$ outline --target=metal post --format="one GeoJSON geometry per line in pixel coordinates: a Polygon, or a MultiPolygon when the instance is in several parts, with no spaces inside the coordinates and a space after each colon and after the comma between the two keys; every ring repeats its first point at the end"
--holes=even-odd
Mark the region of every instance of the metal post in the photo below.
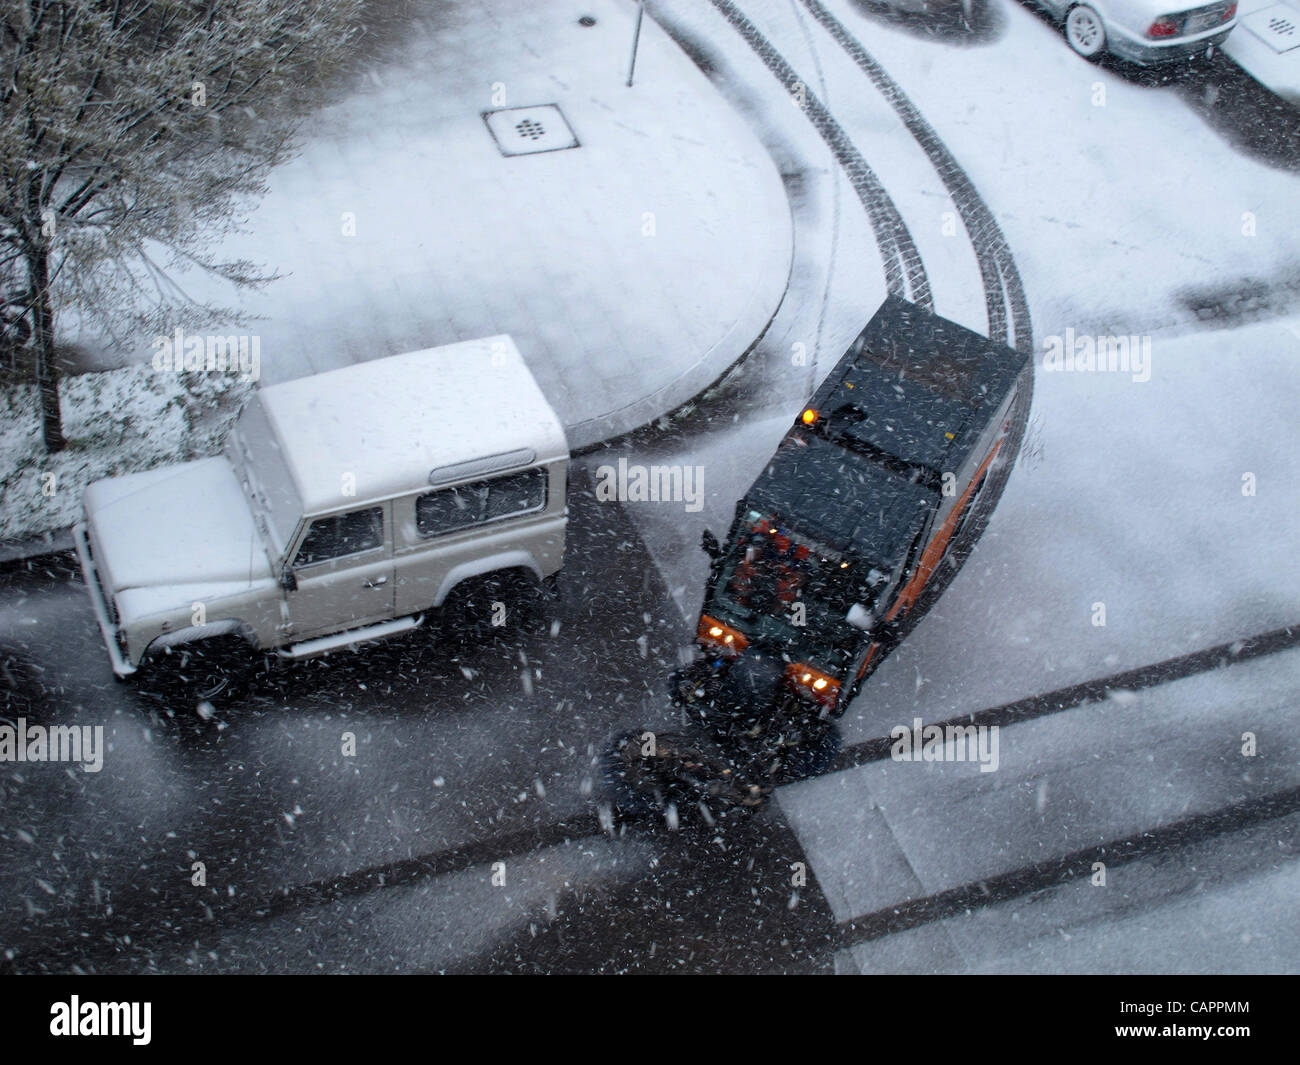
{"type": "Polygon", "coordinates": [[[644,0],[639,0],[631,52],[627,82],[628,87],[632,86],[639,41],[644,10],[644,0]]]}

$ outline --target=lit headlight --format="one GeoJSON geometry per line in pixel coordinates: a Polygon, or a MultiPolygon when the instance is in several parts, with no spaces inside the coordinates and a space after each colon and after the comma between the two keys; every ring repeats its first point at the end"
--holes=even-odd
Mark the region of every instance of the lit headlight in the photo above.
{"type": "Polygon", "coordinates": [[[743,633],[707,615],[701,615],[697,631],[697,638],[700,643],[729,655],[738,655],[748,646],[749,640],[743,633]]]}
{"type": "Polygon", "coordinates": [[[833,708],[837,702],[841,683],[835,678],[805,663],[794,663],[786,668],[786,680],[790,687],[798,694],[828,708],[833,708]]]}

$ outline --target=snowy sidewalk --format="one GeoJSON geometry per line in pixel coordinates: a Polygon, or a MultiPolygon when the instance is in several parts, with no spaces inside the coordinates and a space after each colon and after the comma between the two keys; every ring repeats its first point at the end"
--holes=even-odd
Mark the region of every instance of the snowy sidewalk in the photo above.
{"type": "MultiPolygon", "coordinates": [[[[511,333],[579,448],[650,422],[701,391],[745,353],[763,333],[784,296],[793,252],[790,212],[779,173],[755,136],[675,43],[648,16],[643,23],[633,88],[625,86],[636,6],[626,0],[533,6],[490,0],[443,5],[410,23],[398,48],[345,99],[318,112],[305,135],[302,156],[272,174],[269,193],[251,215],[249,231],[224,243],[222,253],[251,259],[285,275],[263,292],[233,296],[205,278],[187,278],[190,293],[226,303],[233,299],[263,318],[246,329],[261,337],[262,381],[273,383],[389,354],[496,333],[511,333]]],[[[143,342],[139,362],[152,354],[143,342]]]]}

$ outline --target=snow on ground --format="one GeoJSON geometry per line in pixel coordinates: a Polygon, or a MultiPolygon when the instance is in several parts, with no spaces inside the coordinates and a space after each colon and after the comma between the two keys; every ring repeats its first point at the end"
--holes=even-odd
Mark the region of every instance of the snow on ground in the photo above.
{"type": "MultiPolygon", "coordinates": [[[[1300,600],[1300,569],[1294,561],[1297,468],[1290,440],[1290,398],[1300,392],[1300,318],[1180,337],[1175,331],[1151,337],[1150,381],[1135,381],[1131,373],[1052,373],[1041,368],[1048,330],[1040,315],[1038,372],[1030,440],[981,546],[933,614],[871,681],[871,704],[906,718],[919,682],[949,710],[986,705],[1290,623],[1300,600]],[[1094,602],[1108,606],[1105,628],[1090,624],[1094,602]],[[1255,477],[1255,496],[1242,495],[1246,473],[1255,477]],[[970,670],[971,661],[997,662],[997,669],[970,670]]],[[[776,339],[810,331],[810,301],[789,301],[772,331],[764,415],[752,409],[713,414],[701,443],[664,447],[641,460],[701,465],[708,499],[702,515],[683,514],[680,505],[645,504],[629,508],[690,619],[707,569],[698,545],[700,528],[726,530],[735,504],[787,428],[804,396],[776,339]]],[[[815,168],[818,149],[789,119],[805,122],[733,32],[724,67],[712,54],[710,61],[778,115],[788,152],[808,152],[804,167],[815,168]]],[[[853,300],[845,291],[857,282],[866,235],[859,228],[839,245],[860,257],[833,275],[826,316],[836,324],[819,354],[821,371],[828,370],[858,317],[874,311],[874,298],[853,300]]],[[[1033,267],[1039,242],[1051,243],[1050,229],[1039,228],[1038,237],[1012,241],[1031,299],[1054,301],[1080,276],[1033,267]]],[[[954,49],[867,22],[867,47],[893,32],[900,53],[889,66],[901,79],[930,51],[993,58],[986,48],[954,49]]],[[[1028,182],[1019,164],[976,180],[995,212],[1017,202],[1028,182]]],[[[817,210],[796,211],[796,234],[801,237],[827,217],[825,196],[817,210]]],[[[931,270],[937,294],[971,284],[971,275],[931,270]]],[[[1231,155],[1247,180],[1295,179],[1231,155]]],[[[721,51],[730,40],[701,15],[693,28],[721,51]]],[[[1102,276],[1129,252],[1112,248],[1091,273],[1102,276]]],[[[989,167],[988,154],[971,145],[957,159],[989,167]]],[[[937,101],[926,113],[938,127],[953,105],[937,101]]],[[[1177,258],[1180,252],[1164,238],[1147,249],[1177,258]]],[[[861,214],[851,196],[841,209],[847,219],[861,214]]],[[[1006,153],[1032,143],[1012,135],[1006,153]]],[[[1012,5],[1005,17],[1018,26],[1017,13],[1038,21],[1012,5]]],[[[773,18],[789,16],[790,5],[775,5],[773,18]]],[[[847,81],[833,93],[850,95],[847,81]]]]}
{"type": "MultiPolygon", "coordinates": [[[[1048,859],[1300,785],[1300,707],[1292,697],[1300,678],[1300,652],[1295,650],[1139,692],[1133,700],[1106,700],[999,729],[998,768],[986,774],[973,762],[882,761],[782,788],[778,800],[804,845],[838,920],[889,908],[914,897],[977,882],[1048,859]],[[1243,732],[1255,734],[1258,753],[1249,757],[1242,754],[1243,732]]],[[[926,723],[941,719],[924,713],[926,723]]]]}
{"type": "MultiPolygon", "coordinates": [[[[927,723],[1296,622],[1300,575],[1293,558],[1300,518],[1293,487],[1300,475],[1294,450],[1281,445],[1300,383],[1300,343],[1290,322],[1268,322],[1237,329],[1156,338],[1147,382],[1122,374],[1039,371],[1030,442],[983,539],[936,608],[864,688],[842,723],[846,743],[877,737],[919,716],[927,723]],[[1106,603],[1106,626],[1091,624],[1096,602],[1106,603]],[[1254,473],[1255,495],[1243,495],[1243,473],[1254,473]]],[[[920,767],[886,763],[783,789],[780,799],[840,919],[1233,801],[1243,793],[1235,756],[1242,731],[1268,731],[1285,768],[1298,765],[1294,693],[1300,681],[1296,652],[1141,694],[1129,707],[1112,702],[1004,731],[1002,757],[1015,765],[987,775],[972,767],[948,766],[958,798],[920,767]],[[913,787],[882,810],[876,775],[913,787]],[[964,868],[961,856],[992,865],[964,868]]],[[[786,416],[714,433],[696,454],[715,475],[706,516],[717,531],[790,422],[786,416]]],[[[684,543],[660,507],[629,508],[692,618],[706,567],[694,543],[684,543]]],[[[1269,775],[1258,781],[1274,789],[1296,783],[1269,775]]],[[[939,932],[911,933],[922,943],[939,932]]]]}
{"type": "MultiPolygon", "coordinates": [[[[1191,305],[1197,292],[1257,295],[1285,304],[1300,294],[1300,227],[1296,223],[1296,172],[1300,159],[1243,150],[1236,126],[1261,119],[1250,96],[1225,93],[1212,110],[1206,107],[1195,78],[1169,84],[1088,63],[1074,54],[1051,23],[1017,0],[991,0],[987,30],[978,35],[931,36],[926,19],[885,15],[856,0],[831,0],[826,4],[900,83],[973,179],[1007,236],[1024,278],[1039,337],[1069,327],[1089,333],[1147,333],[1198,319],[1191,305]]],[[[782,0],[751,0],[752,6],[784,7],[782,0]]]]}
{"type": "Polygon", "coordinates": [[[578,894],[606,892],[646,877],[653,867],[653,850],[648,841],[595,838],[573,844],[551,847],[497,863],[489,863],[408,886],[397,886],[226,930],[183,956],[163,956],[156,963],[163,971],[240,972],[408,973],[438,971],[480,956],[524,926],[543,927],[555,918],[560,904],[578,894]]]}
{"type": "MultiPolygon", "coordinates": [[[[782,52],[824,102],[873,168],[904,220],[931,279],[937,313],[983,333],[987,330],[985,303],[976,260],[956,207],[932,164],[883,96],[874,89],[849,57],[823,33],[815,19],[795,0],[759,0],[741,5],[772,42],[779,42],[782,52]]],[[[850,272],[835,295],[835,321],[843,321],[844,329],[827,331],[824,358],[831,363],[873,314],[874,280],[850,272]]],[[[839,210],[861,216],[864,209],[851,191],[839,210]]]]}
{"type": "MultiPolygon", "coordinates": [[[[513,335],[577,447],[638,426],[687,400],[737,360],[762,332],[784,295],[791,255],[789,210],[777,172],[751,131],[651,19],[643,26],[634,87],[625,84],[634,6],[609,0],[572,8],[495,2],[445,5],[412,22],[392,54],[379,58],[356,89],[314,116],[300,157],[274,172],[245,233],[222,243],[219,255],[249,258],[285,275],[263,291],[235,297],[258,321],[265,380],[273,383],[385,355],[500,333],[513,335]],[[558,105],[579,146],[504,157],[484,117],[495,109],[558,105]]],[[[233,297],[200,276],[185,281],[191,294],[228,305],[233,297]]],[[[559,121],[552,113],[528,117],[533,131],[559,121]]]]}
{"type": "MultiPolygon", "coordinates": [[[[1293,697],[1300,679],[1300,652],[1291,652],[1176,682],[1123,701],[1110,700],[1000,729],[998,770],[984,775],[975,763],[882,762],[783,788],[778,799],[802,843],[837,919],[843,921],[1177,821],[1295,786],[1300,780],[1300,709],[1293,697]],[[1249,730],[1259,741],[1256,756],[1242,755],[1242,735],[1249,730]]],[[[1260,839],[1238,856],[1242,839],[1230,837],[1200,845],[1199,858],[1161,856],[1108,870],[1106,886],[1086,878],[1056,890],[1063,898],[1048,907],[1035,898],[1001,905],[998,914],[928,925],[851,951],[860,971],[945,971],[981,965],[1012,971],[1193,971],[1206,966],[1207,940],[1247,936],[1232,962],[1216,959],[1210,970],[1285,971],[1294,965],[1293,937],[1270,935],[1269,930],[1294,922],[1295,896],[1277,888],[1295,882],[1294,830],[1269,822],[1244,832],[1260,839]],[[1289,866],[1243,892],[1250,898],[1272,897],[1268,907],[1246,921],[1221,919],[1233,906],[1218,883],[1234,898],[1255,872],[1251,862],[1289,866]],[[1175,932],[1188,913],[1219,916],[1216,924],[1191,923],[1196,935],[1175,932]],[[1168,863],[1191,864],[1191,873],[1173,876],[1168,863]],[[1036,918],[1018,915],[1037,906],[1046,911],[1036,918]],[[1072,935],[1082,942],[1067,950],[1072,935]]]]}
{"type": "Polygon", "coordinates": [[[836,955],[836,971],[870,973],[1205,973],[1293,973],[1300,950],[1300,927],[1294,919],[1300,864],[1295,859],[1300,816],[1292,816],[1247,827],[1241,832],[1110,868],[1104,886],[1085,876],[1062,885],[857,945],[836,955]]]}
{"type": "MultiPolygon", "coordinates": [[[[1298,621],[1300,578],[1293,555],[1300,518],[1293,487],[1300,475],[1294,450],[1281,445],[1300,383],[1300,345],[1287,323],[1273,322],[1227,331],[1156,340],[1149,382],[1118,375],[1039,372],[1032,454],[1021,461],[979,547],[934,610],[865,687],[843,722],[846,743],[881,735],[920,716],[927,723],[1298,621]],[[1106,603],[1106,626],[1093,626],[1093,603],[1106,603]],[[1241,492],[1246,472],[1255,474],[1256,495],[1241,492]]],[[[846,917],[976,879],[1295,783],[1299,658],[1295,651],[1138,694],[1132,703],[1107,702],[1003,730],[1000,771],[981,775],[975,767],[883,763],[783,790],[780,798],[834,907],[838,891],[846,917]],[[1246,763],[1238,751],[1244,731],[1270,734],[1270,760],[1246,763]]],[[[928,951],[939,931],[909,934],[928,951]]],[[[1191,965],[1202,947],[1188,939],[1183,964],[1191,965]]],[[[1101,936],[1097,950],[1122,940],[1101,936]]],[[[1024,965],[1045,963],[1016,955],[1024,965]]]]}
{"type": "MultiPolygon", "coordinates": [[[[625,504],[661,572],[669,579],[669,589],[685,623],[692,628],[700,608],[710,563],[700,546],[702,532],[708,528],[721,537],[730,526],[737,498],[760,472],[793,420],[793,413],[748,420],[738,419],[719,432],[694,436],[688,452],[632,448],[618,456],[645,467],[685,464],[695,467],[703,487],[703,506],[699,511],[688,510],[684,501],[644,501],[625,504]]],[[[618,458],[602,451],[576,460],[594,475],[602,465],[617,469],[618,458]]]]}
{"type": "Polygon", "coordinates": [[[11,386],[0,392],[0,541],[26,539],[68,526],[78,519],[84,488],[95,480],[216,453],[252,384],[235,374],[158,372],[150,364],[63,378],[59,384],[67,449],[51,457],[43,446],[34,386],[11,386]]]}
{"type": "MultiPolygon", "coordinates": [[[[983,540],[935,610],[870,681],[843,723],[847,742],[878,736],[918,715],[928,722],[1293,622],[1300,602],[1293,397],[1300,392],[1300,326],[1294,319],[1191,334],[1187,286],[1234,286],[1250,272],[1285,288],[1299,236],[1270,220],[1294,200],[1293,176],[1233,149],[1178,90],[1149,87],[1082,64],[1041,20],[1017,4],[996,4],[993,35],[960,49],[844,2],[834,8],[916,98],[1006,227],[1036,313],[1038,340],[1073,329],[1152,333],[1151,375],[1038,372],[1031,436],[983,540]],[[1237,235],[1228,221],[1250,208],[1259,218],[1255,239],[1237,235]],[[1104,109],[1090,103],[1095,82],[1108,90],[1104,109]],[[1096,602],[1106,604],[1106,626],[1092,625],[1096,602]]],[[[489,704],[457,713],[462,675],[391,650],[392,676],[303,672],[306,706],[263,708],[195,754],[155,741],[138,709],[114,723],[115,756],[91,785],[68,776],[65,802],[31,809],[28,821],[52,885],[66,857],[49,847],[85,810],[101,823],[106,788],[115,795],[107,844],[129,858],[153,855],[162,826],[240,857],[231,880],[253,893],[454,845],[584,810],[591,755],[580,743],[624,719],[650,722],[656,692],[595,672],[576,682],[489,655],[463,676],[465,696],[490,686],[489,704]],[[341,728],[358,728],[364,774],[337,757],[341,728]],[[563,708],[575,684],[589,705],[563,708]],[[184,794],[188,820],[171,807],[184,794]]],[[[1295,783],[1299,652],[1293,651],[1003,730],[1000,769],[884,762],[786,789],[779,795],[839,919],[1295,783]],[[1258,733],[1261,755],[1243,769],[1240,733],[1258,733]]],[[[858,204],[788,95],[709,6],[660,3],[679,23],[703,26],[718,85],[758,123],[789,182],[795,209],[794,293],[739,380],[766,385],[748,393],[723,386],[688,443],[635,444],[612,458],[700,465],[705,473],[704,509],[688,513],[680,503],[627,505],[686,622],[693,621],[707,566],[697,540],[705,524],[719,534],[806,395],[884,294],[877,257],[858,204]],[[796,342],[818,357],[812,368],[791,361],[796,342]]],[[[1268,968],[1296,956],[1293,934],[1267,939],[1267,924],[1294,925],[1295,863],[1273,869],[1282,823],[1182,854],[1123,867],[1109,896],[1080,883],[855,949],[845,968],[1121,969],[1268,968]],[[1170,860],[1218,871],[1204,891],[1196,868],[1167,875],[1170,860]]],[[[533,886],[494,897],[485,868],[319,911],[224,937],[217,963],[254,965],[269,941],[304,968],[322,954],[381,969],[396,956],[357,957],[356,939],[411,943],[401,964],[436,967],[489,945],[496,930],[547,912],[566,883],[590,885],[647,875],[639,851],[624,866],[563,847],[560,861],[541,851],[509,867],[507,883],[533,886]]],[[[965,252],[935,235],[943,203],[865,82],[791,2],[749,0],[750,8],[889,179],[930,267],[940,309],[977,326],[978,290],[965,252]]],[[[367,332],[390,292],[323,295],[304,282],[297,295],[313,334],[300,342],[307,358],[361,357],[416,345],[409,307],[367,332]],[[345,311],[315,322],[322,303],[345,311]]],[[[36,648],[56,629],[97,640],[82,589],[70,583],[42,613],[18,600],[0,609],[0,624],[36,648]]],[[[59,664],[78,712],[97,711],[103,657],[59,664]]],[[[631,630],[601,636],[600,660],[619,670],[637,654],[631,630]]],[[[399,250],[401,299],[427,304],[429,291],[399,250]]],[[[418,87],[380,73],[376,99],[403,100],[418,87]]],[[[323,247],[338,218],[335,208],[303,223],[323,247]]],[[[386,122],[373,132],[377,160],[392,160],[386,122]]],[[[336,191],[351,187],[337,169],[309,177],[336,191]]],[[[509,305],[510,295],[491,290],[484,317],[509,305]]],[[[454,286],[459,265],[442,256],[438,276],[454,286]]],[[[462,74],[489,90],[491,64],[462,74]]],[[[545,98],[582,102],[556,81],[545,98]]],[[[671,619],[656,618],[658,642],[674,634],[671,619]]],[[[41,905],[40,890],[25,882],[21,898],[41,905]]],[[[376,261],[391,232],[364,253],[376,261]]]]}
{"type": "MultiPolygon", "coordinates": [[[[920,677],[925,699],[952,711],[986,705],[1290,623],[1300,602],[1300,569],[1293,549],[1300,526],[1293,486],[1300,481],[1292,440],[1292,397],[1300,393],[1300,317],[1200,333],[1175,330],[1151,336],[1150,380],[1136,381],[1132,373],[1048,372],[1041,365],[1051,326],[1039,315],[1036,391],[1027,450],[975,555],[932,614],[872,680],[870,704],[908,718],[920,677]],[[1094,602],[1108,607],[1105,628],[1091,625],[1094,602]],[[1255,495],[1243,495],[1245,474],[1254,474],[1255,495]],[[996,669],[971,670],[971,661],[999,663],[996,669]]],[[[727,528],[733,505],[769,456],[806,393],[782,387],[779,371],[773,371],[766,419],[747,409],[713,415],[703,448],[690,447],[705,470],[708,505],[698,519],[662,504],[629,508],[674,588],[700,587],[699,527],[727,528]]],[[[1079,284],[1107,278],[1131,251],[1109,245],[1089,271],[1041,266],[1043,245],[1057,245],[1050,227],[1011,240],[1032,301],[1051,306],[1079,284]]],[[[1034,150],[1040,141],[1010,131],[1002,155],[994,158],[983,142],[949,146],[976,176],[977,186],[997,214],[1034,188],[1015,152],[1034,150]]],[[[839,13],[875,52],[884,40],[895,53],[886,65],[910,91],[909,76],[937,53],[962,62],[997,59],[988,47],[954,48],[857,15],[852,7],[839,13]]],[[[1196,129],[1201,139],[1225,152],[1221,170],[1283,203],[1295,179],[1223,148],[1207,129],[1196,129]]],[[[737,36],[726,52],[752,94],[780,99],[784,91],[766,85],[737,36]]],[[[1145,253],[1169,258],[1153,276],[1164,280],[1182,252],[1166,235],[1183,231],[1169,218],[1164,236],[1152,236],[1145,253]]],[[[1045,30],[1037,18],[1012,3],[1000,10],[1008,36],[1045,30]]],[[[833,288],[827,310],[846,326],[862,305],[833,288]]],[[[1146,295],[1153,306],[1167,295],[1154,282],[1138,287],[1107,281],[1107,291],[1146,295]]],[[[943,134],[955,105],[942,97],[922,109],[943,134]]],[[[931,270],[937,294],[971,283],[970,275],[931,270]]],[[[790,17],[791,4],[753,2],[745,10],[769,13],[777,24],[790,17]]],[[[1144,89],[1150,106],[1187,110],[1180,97],[1144,89]]],[[[1255,248],[1290,248],[1294,236],[1269,229],[1255,248]]],[[[1145,216],[1144,199],[1131,192],[1116,216],[1145,216]]],[[[841,97],[872,92],[860,77],[833,90],[841,97]]],[[[655,461],[690,461],[685,449],[666,447],[655,461]]],[[[1077,61],[1062,41],[1049,38],[1050,54],[1077,61]]],[[[819,357],[827,370],[840,351],[827,342],[819,357]]],[[[872,159],[872,133],[850,126],[872,159]]],[[[1166,141],[1183,142],[1183,128],[1154,142],[1161,157],[1166,141]]],[[[933,92],[958,81],[921,80],[933,92]]],[[[989,81],[968,72],[961,85],[989,81]]],[[[822,69],[849,75],[823,57],[822,69]]],[[[860,280],[846,269],[834,281],[860,280]]],[[[720,48],[730,39],[715,35],[710,41],[720,48]]]]}
{"type": "MultiPolygon", "coordinates": [[[[1300,393],[1300,320],[1283,318],[1201,333],[1192,291],[1233,293],[1247,276],[1259,278],[1257,313],[1283,306],[1300,260],[1293,175],[1221,138],[1182,90],[1152,87],[1082,63],[1040,19],[1016,4],[996,4],[994,37],[961,49],[921,33],[916,22],[869,15],[850,2],[834,9],[905,87],[969,172],[1009,235],[1035,314],[1038,372],[1031,426],[1023,456],[980,546],[932,613],[866,686],[842,724],[846,743],[883,735],[918,716],[929,722],[1300,621],[1300,577],[1293,397],[1300,393]],[[1069,328],[1080,334],[1132,334],[1152,352],[1146,372],[1051,372],[1042,366],[1047,340],[1069,328]],[[1242,233],[1245,211],[1256,214],[1255,237],[1242,233]],[[1100,82],[1107,105],[1093,108],[1091,93],[1100,82]],[[998,152],[989,150],[990,131],[1002,123],[998,152]],[[1092,624],[1098,602],[1106,604],[1105,626],[1092,624]]],[[[986,775],[971,767],[872,766],[782,790],[780,798],[840,919],[1237,799],[1256,788],[1294,786],[1295,652],[1143,694],[1128,708],[1109,702],[1006,731],[1003,751],[1017,766],[986,775]],[[1254,783],[1241,780],[1240,732],[1261,727],[1274,737],[1272,771],[1254,783]]],[[[700,461],[710,486],[704,514],[682,518],[660,507],[629,508],[690,622],[707,567],[698,545],[699,527],[727,528],[733,504],[768,458],[798,408],[792,398],[766,419],[714,413],[702,443],[658,452],[657,461],[700,461]]],[[[841,101],[861,93],[861,107],[836,109],[871,162],[886,171],[902,156],[872,109],[870,88],[814,29],[803,67],[824,74],[823,94],[841,101]]],[[[888,970],[965,966],[944,929],[929,926],[854,952],[860,965],[888,970]]],[[[927,212],[901,194],[899,204],[925,255],[941,312],[968,315],[948,294],[971,289],[970,271],[926,245],[927,212]]],[[[743,6],[799,65],[798,4],[753,0],[743,6]]],[[[1109,927],[1077,966],[1141,968],[1109,927]]],[[[1175,940],[1163,915],[1154,942],[1168,969],[1191,966],[1204,946],[1175,940]]],[[[1244,966],[1285,964],[1286,941],[1239,954],[1244,966]]],[[[763,78],[717,36],[710,40],[761,95],[763,78]]],[[[851,323],[855,302],[833,287],[824,320],[851,323]]],[[[1052,967],[1050,941],[1005,964],[1052,967]]],[[[1213,913],[1221,904],[1199,899],[1183,907],[1213,913]]],[[[827,344],[819,355],[827,369],[839,352],[827,344]]]]}
{"type": "Polygon", "coordinates": [[[1296,898],[1300,897],[1300,866],[1294,848],[1297,818],[1262,825],[1229,842],[1215,840],[1219,853],[1201,847],[1190,862],[1163,856],[1121,871],[1122,881],[1146,881],[1105,919],[1085,920],[1089,909],[1109,900],[1086,880],[1061,891],[1051,907],[1042,899],[997,916],[997,922],[970,922],[957,933],[949,923],[950,934],[960,934],[964,953],[972,960],[967,972],[1068,973],[1259,973],[1294,974],[1300,951],[1300,926],[1295,919],[1296,898]],[[1023,935],[1030,922],[1049,925],[1032,938],[1023,935]],[[1018,923],[1020,936],[1006,926],[1018,923]],[[1056,911],[1039,915],[1035,910],[1056,911]]]}
{"type": "MultiPolygon", "coordinates": [[[[125,918],[138,905],[152,921],[156,900],[140,899],[141,885],[155,885],[184,916],[196,912],[187,887],[190,861],[206,861],[209,884],[239,905],[299,885],[565,822],[595,833],[591,796],[599,784],[598,759],[611,735],[638,726],[666,728],[668,707],[659,690],[673,665],[678,621],[643,574],[652,571],[617,507],[597,506],[585,490],[575,499],[561,599],[540,631],[458,643],[437,626],[348,654],[257,671],[250,695],[199,726],[191,701],[156,677],[114,682],[82,584],[74,579],[34,579],[0,601],[0,677],[35,678],[27,719],[103,725],[107,751],[101,772],[8,764],[0,780],[9,817],[0,830],[0,847],[16,860],[0,863],[0,884],[11,904],[0,908],[0,950],[26,941],[19,929],[37,906],[47,927],[98,920],[103,902],[90,902],[90,885],[125,918]],[[343,751],[345,733],[355,736],[355,756],[343,751]]],[[[522,887],[520,869],[534,869],[507,855],[513,887],[522,887]]]]}

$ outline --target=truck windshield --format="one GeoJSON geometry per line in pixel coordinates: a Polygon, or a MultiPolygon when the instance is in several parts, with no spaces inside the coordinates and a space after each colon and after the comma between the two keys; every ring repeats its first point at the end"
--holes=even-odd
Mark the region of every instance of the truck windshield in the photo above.
{"type": "Polygon", "coordinates": [[[773,639],[792,646],[806,644],[825,653],[851,643],[856,633],[844,619],[854,602],[869,606],[871,570],[782,526],[776,519],[751,510],[744,516],[728,549],[714,596],[720,607],[752,637],[773,639]]]}

